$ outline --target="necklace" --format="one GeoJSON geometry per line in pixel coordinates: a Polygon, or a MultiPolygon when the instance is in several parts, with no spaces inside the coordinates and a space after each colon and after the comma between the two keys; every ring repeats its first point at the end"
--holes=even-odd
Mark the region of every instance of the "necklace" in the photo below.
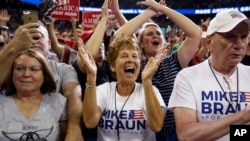
{"type": "MultiPolygon", "coordinates": [[[[117,113],[116,116],[115,115],[117,122],[116,127],[117,133],[117,137],[118,141],[120,140],[120,137],[118,125],[120,121],[120,119],[121,113],[129,99],[132,94],[131,93],[125,101],[118,115],[117,113]]],[[[116,85],[115,89],[116,87],[115,92],[115,110],[118,114],[117,108],[116,99],[118,94],[116,94],[117,89],[116,91],[117,87],[116,85]]]]}
{"type": "Polygon", "coordinates": [[[19,102],[20,108],[30,111],[34,109],[33,108],[35,104],[33,103],[30,105],[21,104],[23,103],[21,101],[19,102]]]}
{"type": "MultiPolygon", "coordinates": [[[[223,92],[223,96],[224,96],[229,105],[233,107],[232,102],[231,104],[232,100],[233,99],[229,99],[231,100],[229,101],[226,95],[226,93],[218,79],[212,67],[211,66],[210,62],[208,59],[208,63],[211,71],[214,77],[219,85],[223,92]]],[[[239,81],[238,66],[236,71],[237,75],[236,73],[237,81],[237,97],[235,109],[235,112],[237,112],[238,99],[239,89],[239,81]]],[[[229,93],[231,97],[230,98],[232,98],[231,94],[232,96],[232,94],[229,82],[227,81],[225,77],[223,77],[224,81],[226,82],[227,86],[230,91],[229,93]]]]}
{"type": "Polygon", "coordinates": [[[34,106],[35,105],[31,105],[31,106],[26,109],[28,110],[32,110],[34,106]]]}
{"type": "MultiPolygon", "coordinates": [[[[34,109],[35,109],[35,108],[37,104],[36,105],[37,101],[36,103],[37,99],[36,98],[31,100],[26,101],[28,100],[23,100],[16,95],[14,95],[13,98],[16,105],[20,108],[24,110],[30,111],[34,109]]],[[[40,104],[40,102],[41,100],[39,95],[39,100],[38,100],[40,104]]]]}

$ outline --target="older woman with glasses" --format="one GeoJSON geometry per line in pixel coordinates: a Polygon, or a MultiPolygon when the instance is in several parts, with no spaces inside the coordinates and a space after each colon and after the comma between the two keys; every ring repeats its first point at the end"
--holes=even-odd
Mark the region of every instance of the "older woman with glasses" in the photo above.
{"type": "Polygon", "coordinates": [[[59,93],[52,93],[56,90],[56,85],[49,67],[45,58],[41,53],[35,52],[31,50],[24,50],[17,55],[12,65],[12,71],[9,73],[7,78],[4,82],[3,89],[4,87],[6,91],[6,95],[0,95],[0,119],[1,117],[0,127],[2,134],[0,134],[0,140],[29,140],[27,139],[36,140],[42,140],[61,141],[65,137],[67,116],[66,111],[66,98],[59,93]]]}

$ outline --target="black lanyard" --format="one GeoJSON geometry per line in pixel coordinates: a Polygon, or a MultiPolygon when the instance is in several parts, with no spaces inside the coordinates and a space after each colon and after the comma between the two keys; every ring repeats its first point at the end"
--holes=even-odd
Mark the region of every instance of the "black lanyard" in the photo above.
{"type": "MultiPolygon", "coordinates": [[[[125,106],[127,102],[132,94],[130,94],[124,103],[119,113],[120,114],[116,114],[117,124],[116,125],[117,135],[118,141],[120,140],[119,127],[118,126],[120,119],[121,113],[125,106]]],[[[118,112],[117,109],[116,99],[118,94],[116,93],[117,89],[116,91],[117,88],[115,86],[115,111],[118,112]]]]}
{"type": "MultiPolygon", "coordinates": [[[[231,104],[231,100],[229,101],[226,95],[226,93],[223,88],[216,75],[212,67],[211,66],[210,62],[209,61],[208,59],[208,63],[211,71],[214,77],[219,85],[223,92],[223,96],[227,99],[226,100],[229,104],[230,105],[233,107],[232,102],[231,104]]],[[[236,113],[237,111],[238,100],[239,88],[239,81],[238,66],[236,71],[237,75],[236,73],[237,81],[237,99],[235,109],[236,113]]],[[[225,77],[223,77],[224,81],[226,82],[228,87],[229,87],[230,92],[229,93],[231,96],[231,90],[229,82],[227,81],[225,77]]]]}

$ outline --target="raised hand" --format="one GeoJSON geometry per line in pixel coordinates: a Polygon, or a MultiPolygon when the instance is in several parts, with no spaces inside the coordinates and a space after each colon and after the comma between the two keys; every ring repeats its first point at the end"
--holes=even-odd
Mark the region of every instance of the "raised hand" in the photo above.
{"type": "Polygon", "coordinates": [[[109,0],[108,2],[108,6],[111,10],[112,15],[111,13],[109,16],[109,18],[107,26],[108,29],[113,29],[116,25],[118,22],[117,17],[116,19],[116,14],[120,13],[119,5],[118,0],[109,0]]]}
{"type": "Polygon", "coordinates": [[[0,26],[6,26],[8,21],[10,20],[11,15],[9,15],[7,10],[6,9],[2,9],[1,11],[0,9],[0,26]]]}
{"type": "Polygon", "coordinates": [[[108,5],[109,8],[111,9],[112,13],[118,13],[120,9],[119,8],[118,0],[109,0],[108,5]]]}
{"type": "Polygon", "coordinates": [[[19,27],[15,32],[14,35],[14,37],[9,44],[12,46],[10,47],[15,47],[16,49],[20,51],[28,48],[32,46],[32,44],[38,43],[37,42],[37,40],[43,36],[42,32],[38,27],[40,26],[39,23],[31,23],[27,24],[20,26],[19,27]]]}
{"type": "Polygon", "coordinates": [[[102,10],[102,14],[101,12],[102,18],[104,17],[108,18],[109,17],[108,4],[108,0],[105,0],[101,8],[102,10]]]}
{"type": "Polygon", "coordinates": [[[142,81],[151,80],[152,80],[154,74],[158,68],[162,60],[166,55],[168,51],[166,48],[162,48],[162,49],[158,51],[158,52],[154,57],[150,57],[142,73],[142,81]]]}
{"type": "Polygon", "coordinates": [[[161,5],[166,6],[166,1],[164,0],[160,0],[158,4],[155,0],[147,0],[145,1],[141,1],[137,2],[137,5],[144,5],[152,8],[157,11],[158,8],[157,5],[161,5]]]}
{"type": "Polygon", "coordinates": [[[137,2],[137,5],[142,5],[150,7],[148,8],[156,12],[156,16],[155,14],[156,18],[157,16],[161,16],[163,14],[160,10],[159,12],[159,6],[166,6],[166,4],[165,0],[160,0],[158,4],[155,0],[147,0],[145,1],[141,1],[137,2]]]}
{"type": "Polygon", "coordinates": [[[209,24],[211,20],[211,18],[209,16],[206,20],[205,22],[202,18],[201,21],[201,25],[202,31],[206,31],[209,24]]]}
{"type": "Polygon", "coordinates": [[[74,17],[70,17],[70,20],[68,21],[70,21],[72,25],[76,25],[76,24],[78,20],[74,17]]]}
{"type": "Polygon", "coordinates": [[[82,72],[83,69],[85,71],[87,75],[91,75],[96,76],[97,69],[95,61],[92,55],[89,51],[87,51],[85,46],[82,40],[78,40],[78,66],[82,72]]]}

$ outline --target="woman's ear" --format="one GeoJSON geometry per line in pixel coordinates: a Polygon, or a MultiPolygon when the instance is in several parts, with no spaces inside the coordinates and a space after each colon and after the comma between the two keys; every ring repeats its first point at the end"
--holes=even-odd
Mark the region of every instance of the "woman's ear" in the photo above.
{"type": "Polygon", "coordinates": [[[110,65],[112,66],[110,67],[112,72],[116,72],[115,71],[114,65],[110,65]]]}

